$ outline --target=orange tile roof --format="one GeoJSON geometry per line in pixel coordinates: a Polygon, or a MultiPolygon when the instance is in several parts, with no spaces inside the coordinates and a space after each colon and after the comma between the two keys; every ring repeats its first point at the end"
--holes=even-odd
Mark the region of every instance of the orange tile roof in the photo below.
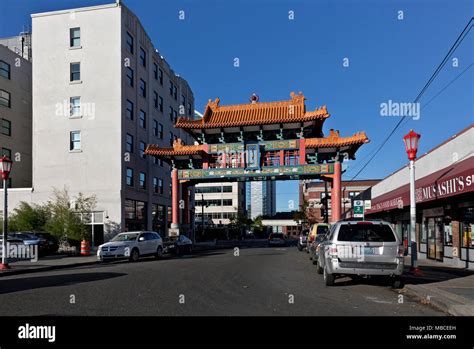
{"type": "Polygon", "coordinates": [[[174,141],[173,148],[161,148],[158,146],[153,144],[149,144],[146,149],[145,152],[146,155],[163,156],[189,155],[196,155],[202,153],[204,145],[184,145],[181,139],[179,139],[174,141]]]}
{"type": "Polygon", "coordinates": [[[305,102],[305,98],[302,93],[296,94],[292,92],[290,100],[271,102],[255,103],[219,106],[220,99],[218,98],[214,101],[209,100],[202,119],[194,120],[183,118],[178,119],[175,127],[186,129],[215,128],[271,124],[302,122],[318,120],[323,121],[330,116],[325,105],[314,110],[306,113],[305,102]]]}
{"type": "Polygon", "coordinates": [[[335,131],[331,129],[329,136],[322,138],[309,138],[305,140],[306,148],[322,148],[339,147],[353,145],[359,145],[370,142],[369,140],[365,133],[366,132],[359,132],[349,137],[340,137],[339,131],[335,131]]]}

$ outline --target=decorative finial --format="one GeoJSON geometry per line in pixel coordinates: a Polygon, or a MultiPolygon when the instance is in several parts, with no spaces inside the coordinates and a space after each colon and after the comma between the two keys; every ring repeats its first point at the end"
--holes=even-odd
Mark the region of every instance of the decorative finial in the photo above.
{"type": "Polygon", "coordinates": [[[259,96],[254,93],[253,93],[250,98],[251,105],[252,104],[256,104],[259,100],[259,96]]]}

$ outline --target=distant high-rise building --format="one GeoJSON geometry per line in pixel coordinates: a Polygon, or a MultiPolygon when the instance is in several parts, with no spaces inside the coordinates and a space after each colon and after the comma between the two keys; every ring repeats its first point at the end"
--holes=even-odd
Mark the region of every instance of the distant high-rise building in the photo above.
{"type": "Polygon", "coordinates": [[[6,47],[21,57],[26,60],[31,61],[32,57],[32,39],[31,32],[27,31],[23,31],[17,36],[8,37],[0,38],[0,44],[6,47]]]}
{"type": "Polygon", "coordinates": [[[247,213],[252,220],[258,216],[273,216],[276,212],[276,181],[256,181],[254,182],[248,182],[246,185],[246,197],[247,213]]]}

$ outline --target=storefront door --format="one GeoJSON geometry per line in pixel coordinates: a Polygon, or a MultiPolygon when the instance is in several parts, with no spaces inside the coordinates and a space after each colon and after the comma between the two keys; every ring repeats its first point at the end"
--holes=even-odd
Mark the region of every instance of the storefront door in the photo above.
{"type": "Polygon", "coordinates": [[[442,218],[438,217],[438,218],[429,217],[431,218],[426,218],[427,224],[428,240],[427,238],[428,248],[428,258],[440,261],[443,261],[444,251],[444,227],[442,218]]]}

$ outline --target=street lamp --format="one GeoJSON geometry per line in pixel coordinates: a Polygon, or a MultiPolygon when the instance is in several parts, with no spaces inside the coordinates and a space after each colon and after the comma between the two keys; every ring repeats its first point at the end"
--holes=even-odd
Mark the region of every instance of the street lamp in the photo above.
{"type": "Polygon", "coordinates": [[[414,274],[420,274],[417,264],[417,255],[416,232],[416,212],[415,189],[415,164],[414,164],[418,148],[418,143],[421,136],[412,130],[403,137],[407,154],[410,161],[410,235],[411,245],[411,265],[410,272],[414,274]]]}
{"type": "Polygon", "coordinates": [[[10,269],[6,258],[7,254],[7,245],[6,247],[7,239],[7,207],[8,209],[7,202],[7,187],[8,187],[7,183],[12,166],[12,161],[8,157],[4,156],[0,159],[0,173],[2,177],[3,181],[4,197],[3,223],[3,228],[2,251],[2,261],[0,265],[0,270],[10,269]]]}

